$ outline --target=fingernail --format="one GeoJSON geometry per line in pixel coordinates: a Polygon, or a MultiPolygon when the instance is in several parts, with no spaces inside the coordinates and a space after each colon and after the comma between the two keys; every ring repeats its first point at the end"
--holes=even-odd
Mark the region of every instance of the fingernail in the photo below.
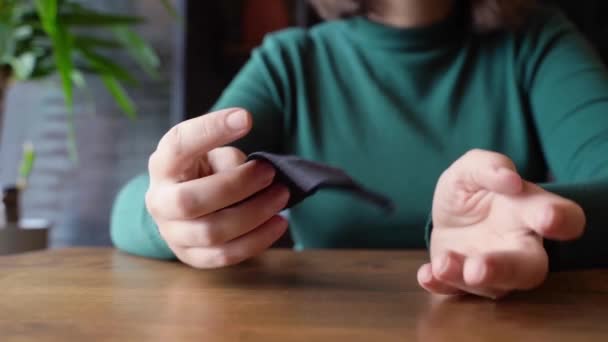
{"type": "Polygon", "coordinates": [[[436,265],[437,265],[437,271],[436,269],[437,274],[441,275],[445,275],[450,268],[450,258],[448,254],[445,254],[439,258],[439,260],[436,265]]]}
{"type": "Polygon", "coordinates": [[[247,114],[245,111],[241,110],[237,110],[237,111],[231,113],[227,116],[226,120],[226,124],[231,130],[236,131],[241,131],[247,128],[248,123],[248,119],[247,114]]]}
{"type": "Polygon", "coordinates": [[[420,271],[419,276],[419,280],[423,283],[428,283],[432,281],[432,278],[433,276],[429,268],[424,270],[420,271]]]}
{"type": "Polygon", "coordinates": [[[476,279],[479,283],[483,282],[486,279],[488,271],[487,265],[483,262],[479,262],[478,267],[477,265],[476,279]]]}
{"type": "Polygon", "coordinates": [[[464,272],[465,276],[465,280],[469,282],[472,285],[478,285],[482,284],[485,280],[487,276],[487,272],[488,272],[486,263],[480,259],[471,259],[465,264],[465,268],[464,272]]]}
{"type": "Polygon", "coordinates": [[[445,255],[444,255],[440,261],[439,268],[440,273],[444,274],[448,272],[450,268],[450,258],[447,254],[445,255]]]}

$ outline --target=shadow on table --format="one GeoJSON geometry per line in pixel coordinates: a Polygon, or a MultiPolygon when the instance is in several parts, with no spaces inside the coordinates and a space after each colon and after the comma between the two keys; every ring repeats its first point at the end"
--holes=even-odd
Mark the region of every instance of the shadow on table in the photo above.
{"type": "MultiPolygon", "coordinates": [[[[523,293],[517,293],[498,301],[488,300],[471,296],[457,297],[447,297],[439,296],[433,297],[427,311],[420,316],[417,327],[419,341],[507,341],[604,340],[608,333],[608,326],[603,323],[608,315],[608,286],[606,282],[589,283],[591,273],[581,272],[580,276],[555,275],[539,290],[523,293]]],[[[597,274],[593,278],[597,279],[597,274]]]]}

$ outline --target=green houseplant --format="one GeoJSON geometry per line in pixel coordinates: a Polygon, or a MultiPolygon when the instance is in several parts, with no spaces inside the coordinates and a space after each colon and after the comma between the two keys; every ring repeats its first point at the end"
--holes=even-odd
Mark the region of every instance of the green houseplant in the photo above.
{"type": "MultiPolygon", "coordinates": [[[[125,67],[115,62],[109,57],[113,50],[122,49],[150,76],[157,77],[159,59],[155,52],[132,28],[143,22],[143,18],[121,14],[101,12],[88,7],[75,0],[0,0],[0,121],[3,117],[3,99],[12,80],[35,80],[58,74],[68,114],[70,153],[75,157],[73,118],[74,88],[86,86],[84,74],[98,75],[106,88],[115,100],[123,113],[130,118],[136,118],[136,108],[123,85],[136,85],[136,79],[125,67]],[[104,35],[92,34],[90,29],[104,28],[104,35]]],[[[171,13],[176,15],[169,0],[160,0],[171,13]]]]}

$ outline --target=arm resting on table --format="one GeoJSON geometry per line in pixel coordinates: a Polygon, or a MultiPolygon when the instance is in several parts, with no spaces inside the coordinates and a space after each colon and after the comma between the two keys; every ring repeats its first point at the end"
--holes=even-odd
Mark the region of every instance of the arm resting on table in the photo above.
{"type": "Polygon", "coordinates": [[[149,178],[147,175],[140,175],[125,185],[118,195],[114,203],[111,216],[111,237],[114,244],[119,249],[129,253],[141,256],[160,259],[175,259],[174,255],[162,238],[155,223],[149,214],[145,205],[145,194],[148,188],[149,178]]]}

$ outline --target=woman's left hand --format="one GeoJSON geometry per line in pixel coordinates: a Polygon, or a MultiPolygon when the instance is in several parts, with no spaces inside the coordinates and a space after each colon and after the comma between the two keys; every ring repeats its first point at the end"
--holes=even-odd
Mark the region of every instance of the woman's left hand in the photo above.
{"type": "Polygon", "coordinates": [[[583,232],[585,224],[585,214],[580,206],[569,200],[549,192],[534,184],[523,180],[517,173],[513,162],[504,155],[482,150],[473,150],[463,156],[444,172],[438,181],[434,197],[432,215],[434,228],[432,232],[430,246],[431,262],[421,266],[418,272],[418,280],[421,286],[433,293],[444,294],[468,293],[491,298],[499,298],[513,291],[532,289],[542,284],[548,272],[548,257],[543,245],[543,238],[559,240],[570,240],[579,237],[583,232]]]}

